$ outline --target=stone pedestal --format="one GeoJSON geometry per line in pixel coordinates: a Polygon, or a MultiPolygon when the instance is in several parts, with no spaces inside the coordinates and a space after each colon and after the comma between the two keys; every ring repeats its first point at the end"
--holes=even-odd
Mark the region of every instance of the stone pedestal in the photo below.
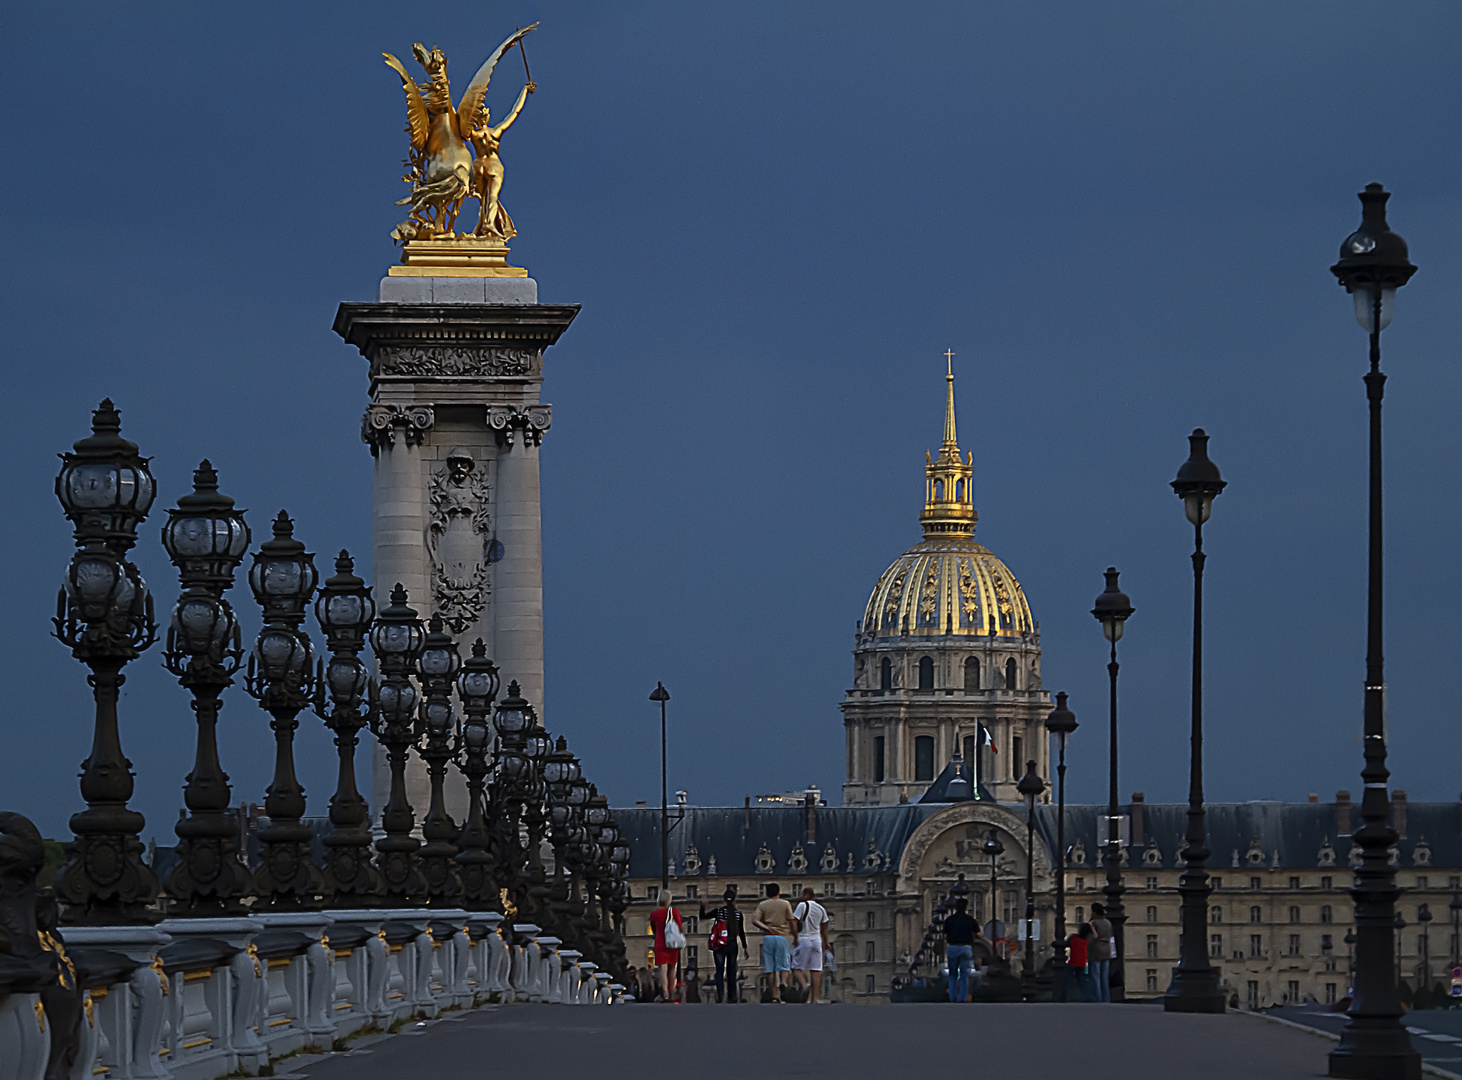
{"type": "MultiPolygon", "coordinates": [[[[542,305],[532,278],[391,276],[382,280],[377,303],[342,303],[333,328],[369,361],[370,397],[361,432],[376,459],[373,576],[378,599],[399,581],[424,620],[441,613],[465,656],[478,636],[507,681],[515,679],[542,716],[544,709],[541,532],[538,451],[552,414],[540,398],[544,352],[566,330],[579,310],[578,305],[542,305]]],[[[420,819],[427,806],[429,789],[424,765],[414,756],[408,768],[408,796],[420,819]]],[[[378,816],[390,780],[379,748],[375,749],[371,806],[378,816]]],[[[466,811],[465,785],[454,771],[448,786],[448,811],[459,821],[466,811]]]]}

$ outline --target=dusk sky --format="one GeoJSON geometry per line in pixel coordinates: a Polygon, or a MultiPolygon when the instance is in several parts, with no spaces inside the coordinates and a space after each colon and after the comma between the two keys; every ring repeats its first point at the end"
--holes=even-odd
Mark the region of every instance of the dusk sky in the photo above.
{"type": "MultiPolygon", "coordinates": [[[[584,307],[544,365],[554,423],[542,446],[547,688],[544,716],[615,805],[659,798],[657,679],[671,689],[670,786],[709,806],[816,783],[837,803],[845,763],[839,701],[851,681],[854,626],[881,571],[918,538],[925,449],[939,445],[945,349],[953,348],[961,445],[975,454],[978,539],[1010,565],[1041,624],[1046,688],[1067,691],[1081,724],[1070,745],[1069,798],[1105,800],[1106,649],[1090,609],[1111,564],[1137,607],[1122,647],[1122,792],[1170,802],[1186,797],[1192,533],[1169,486],[1200,424],[1228,483],[1207,529],[1207,795],[1219,801],[1359,794],[1365,608],[1366,340],[1329,268],[1361,214],[1356,192],[1373,180],[1393,191],[1389,215],[1418,268],[1385,335],[1389,733],[1393,784],[1415,800],[1457,800],[1462,777],[1457,689],[1462,406],[1462,8],[1452,2],[727,4],[416,3],[8,4],[0,29],[7,478],[0,528],[5,603],[0,625],[0,803],[64,838],[93,721],[84,668],[47,634],[72,541],[52,488],[58,454],[87,433],[91,408],[110,395],[158,476],[159,496],[135,553],[164,621],[179,591],[158,532],[200,458],[209,457],[261,541],[283,506],[325,573],[343,546],[369,571],[372,458],[359,436],[367,365],[330,330],[338,302],[369,300],[392,261],[406,120],[400,82],[380,58],[420,40],[446,50],[457,90],[513,27],[542,20],[525,44],[537,90],[502,145],[515,262],[531,270],[543,301],[584,307]]],[[[120,721],[149,835],[170,844],[195,736],[188,695],[163,669],[158,645],[128,668],[120,721]]],[[[262,801],[274,753],[266,716],[238,685],[225,696],[220,751],[238,800],[262,801]]],[[[306,714],[296,750],[312,813],[323,814],[335,777],[328,732],[306,714]]],[[[521,61],[500,63],[489,102],[500,117],[523,85],[521,61]]],[[[230,597],[251,637],[259,611],[241,577],[230,597]]]]}

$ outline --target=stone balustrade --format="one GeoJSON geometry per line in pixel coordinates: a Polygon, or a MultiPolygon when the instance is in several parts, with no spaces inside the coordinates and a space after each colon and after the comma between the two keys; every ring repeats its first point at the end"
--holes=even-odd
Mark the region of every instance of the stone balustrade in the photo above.
{"type": "MultiPolygon", "coordinates": [[[[444,909],[363,909],[317,912],[267,913],[238,918],[167,919],[155,927],[66,927],[64,944],[77,970],[84,1008],[78,1054],[65,1073],[69,1080],[210,1080],[232,1074],[259,1075],[275,1060],[290,1053],[332,1050],[358,1032],[389,1031],[394,1023],[493,1002],[619,1003],[621,988],[577,953],[528,922],[503,926],[503,915],[444,909]]],[[[4,1080],[41,1080],[49,1059],[51,1035],[39,993],[11,993],[0,999],[0,1073],[4,1080]]]]}

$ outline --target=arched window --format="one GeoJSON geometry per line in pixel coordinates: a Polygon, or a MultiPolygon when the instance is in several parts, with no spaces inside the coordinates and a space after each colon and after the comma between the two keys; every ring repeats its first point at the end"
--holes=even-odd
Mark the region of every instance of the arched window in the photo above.
{"type": "Polygon", "coordinates": [[[965,495],[964,496],[965,485],[964,480],[956,481],[956,501],[964,501],[965,495]]]}
{"type": "Polygon", "coordinates": [[[919,662],[918,689],[923,690],[930,690],[934,688],[934,664],[932,658],[924,655],[919,662]]]}
{"type": "Polygon", "coordinates": [[[934,738],[930,736],[916,736],[915,741],[915,782],[922,782],[932,781],[934,777],[934,738]]]}
{"type": "Polygon", "coordinates": [[[980,687],[980,666],[977,657],[968,657],[964,664],[964,690],[969,691],[978,691],[980,687]]]}
{"type": "Polygon", "coordinates": [[[891,660],[886,657],[882,659],[880,667],[880,688],[883,690],[888,690],[892,688],[892,671],[891,660]]]}
{"type": "Polygon", "coordinates": [[[1017,689],[1017,665],[1015,659],[1013,658],[1007,660],[1005,667],[1005,680],[1006,688],[1012,690],[1017,689]]]}
{"type": "Polygon", "coordinates": [[[935,501],[941,501],[943,498],[944,486],[942,480],[935,480],[934,485],[934,497],[935,501]]]}

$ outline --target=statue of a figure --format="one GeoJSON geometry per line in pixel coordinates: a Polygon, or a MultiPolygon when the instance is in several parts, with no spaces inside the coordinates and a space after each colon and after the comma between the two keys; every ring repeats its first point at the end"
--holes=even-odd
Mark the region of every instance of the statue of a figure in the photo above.
{"type": "Polygon", "coordinates": [[[397,57],[383,52],[387,64],[400,75],[407,100],[411,151],[404,180],[412,185],[412,194],[397,205],[411,205],[411,215],[391,233],[400,244],[413,240],[450,237],[463,202],[471,194],[481,199],[482,210],[475,235],[507,239],[515,234],[511,221],[498,201],[504,173],[497,152],[503,132],[514,122],[536,85],[529,79],[508,117],[498,126],[490,126],[486,96],[492,73],[501,55],[539,24],[535,23],[516,32],[503,42],[477,71],[458,105],[453,108],[446,57],[438,47],[429,51],[420,43],[413,45],[413,54],[430,81],[417,85],[397,57]],[[469,139],[478,156],[475,163],[469,148],[469,139]]]}

